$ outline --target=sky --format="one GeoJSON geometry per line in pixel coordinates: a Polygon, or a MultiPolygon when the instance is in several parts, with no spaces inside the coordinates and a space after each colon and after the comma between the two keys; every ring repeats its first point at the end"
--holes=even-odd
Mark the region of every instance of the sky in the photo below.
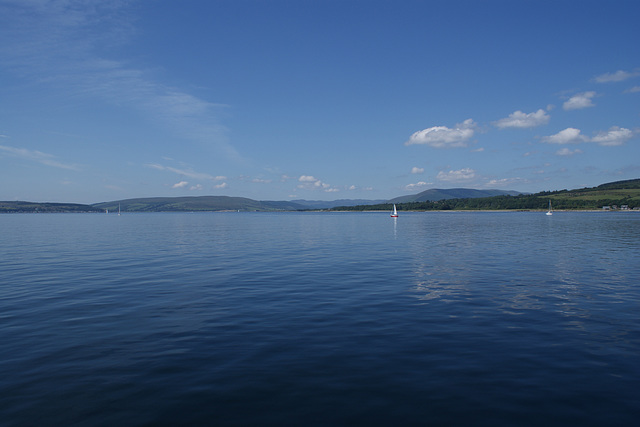
{"type": "Polygon", "coordinates": [[[590,187],[640,176],[640,1],[504,0],[384,0],[0,0],[0,200],[91,203],[141,197],[225,195],[263,200],[387,199],[435,188],[501,189],[533,192],[590,187]]]}

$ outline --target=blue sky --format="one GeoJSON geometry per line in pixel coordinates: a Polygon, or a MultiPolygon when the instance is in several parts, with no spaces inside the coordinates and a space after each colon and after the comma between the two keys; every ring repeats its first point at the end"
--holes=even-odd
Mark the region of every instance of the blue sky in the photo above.
{"type": "Polygon", "coordinates": [[[640,1],[556,1],[198,0],[109,0],[0,0],[0,199],[91,203],[137,197],[226,195],[265,200],[387,199],[432,188],[496,188],[529,192],[576,188],[640,177],[640,1]]]}

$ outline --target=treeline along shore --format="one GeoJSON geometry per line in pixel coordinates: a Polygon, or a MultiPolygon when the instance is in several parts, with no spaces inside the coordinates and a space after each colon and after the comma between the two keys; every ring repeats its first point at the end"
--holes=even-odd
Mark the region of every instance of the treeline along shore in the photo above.
{"type": "MultiPolygon", "coordinates": [[[[550,200],[554,210],[640,210],[640,179],[621,181],[604,184],[597,187],[572,190],[566,190],[543,192],[532,194],[506,195],[478,198],[460,198],[432,201],[400,203],[396,204],[398,210],[413,211],[484,210],[507,210],[511,211],[524,210],[547,210],[550,200]]],[[[382,203],[384,204],[336,207],[332,210],[349,211],[361,211],[392,210],[392,203],[382,203]]]]}

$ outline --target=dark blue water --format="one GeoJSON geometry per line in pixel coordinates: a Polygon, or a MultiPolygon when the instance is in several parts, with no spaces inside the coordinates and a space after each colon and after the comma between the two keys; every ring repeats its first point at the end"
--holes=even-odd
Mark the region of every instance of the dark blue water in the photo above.
{"type": "Polygon", "coordinates": [[[640,213],[570,213],[556,212],[552,218],[540,213],[404,213],[395,221],[387,213],[177,214],[41,214],[0,216],[0,425],[463,425],[632,425],[640,415],[640,213]]]}

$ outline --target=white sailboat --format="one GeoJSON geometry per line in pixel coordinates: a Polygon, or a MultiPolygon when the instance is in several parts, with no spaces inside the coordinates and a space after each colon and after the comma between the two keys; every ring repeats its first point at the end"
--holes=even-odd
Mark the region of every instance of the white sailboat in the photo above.
{"type": "Polygon", "coordinates": [[[549,199],[549,207],[547,212],[546,213],[547,216],[551,216],[553,214],[552,211],[551,201],[549,199]]]}
{"type": "Polygon", "coordinates": [[[396,206],[394,203],[393,207],[393,211],[390,216],[394,218],[397,218],[398,217],[397,208],[396,210],[396,206]]]}
{"type": "Polygon", "coordinates": [[[120,205],[119,203],[118,210],[118,216],[122,215],[121,214],[120,205]]]}

